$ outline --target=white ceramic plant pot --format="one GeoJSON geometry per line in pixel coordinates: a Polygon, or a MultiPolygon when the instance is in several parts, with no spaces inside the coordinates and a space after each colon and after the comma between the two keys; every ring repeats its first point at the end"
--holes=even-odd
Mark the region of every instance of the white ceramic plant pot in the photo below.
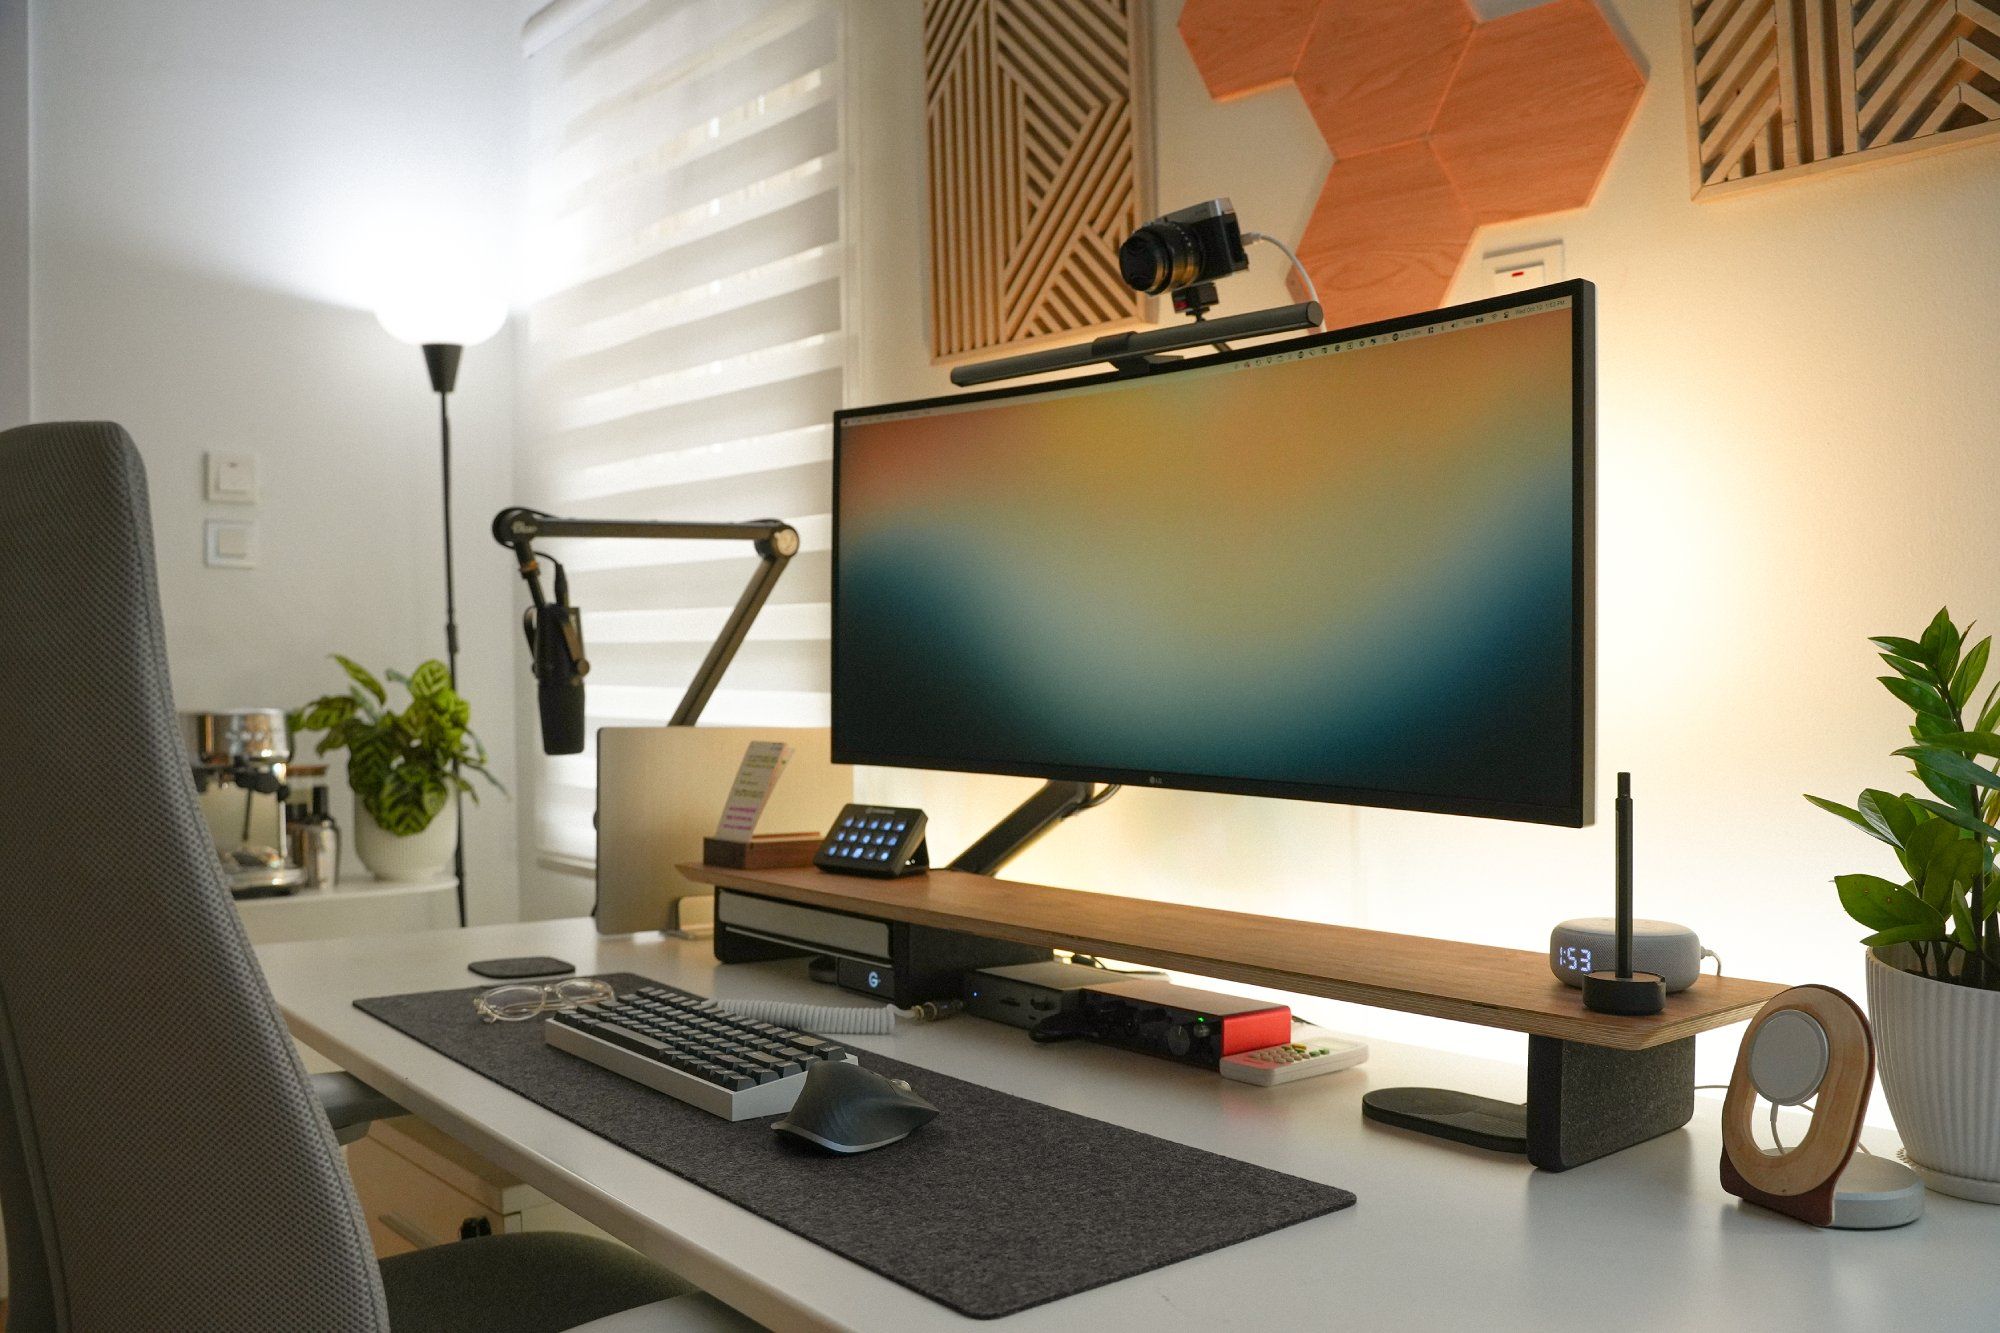
{"type": "Polygon", "coordinates": [[[1867,961],[1868,1008],[1875,1038],[1882,1087],[1908,1159],[1933,1190],[1986,1202],[2000,1202],[2000,992],[1935,981],[1884,962],[1872,950],[1867,961]]]}
{"type": "Polygon", "coordinates": [[[421,833],[401,837],[387,831],[357,802],[355,826],[355,853],[377,880],[395,882],[431,880],[449,873],[454,859],[457,833],[457,809],[450,801],[421,833]]]}

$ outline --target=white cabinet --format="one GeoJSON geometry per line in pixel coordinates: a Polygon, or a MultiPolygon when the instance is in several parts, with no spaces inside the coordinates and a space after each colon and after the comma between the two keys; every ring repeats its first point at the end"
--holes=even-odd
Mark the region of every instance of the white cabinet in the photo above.
{"type": "Polygon", "coordinates": [[[384,883],[366,879],[343,881],[332,888],[306,889],[284,897],[237,899],[236,906],[252,944],[338,938],[394,935],[450,928],[457,925],[456,880],[447,876],[427,881],[384,883]]]}

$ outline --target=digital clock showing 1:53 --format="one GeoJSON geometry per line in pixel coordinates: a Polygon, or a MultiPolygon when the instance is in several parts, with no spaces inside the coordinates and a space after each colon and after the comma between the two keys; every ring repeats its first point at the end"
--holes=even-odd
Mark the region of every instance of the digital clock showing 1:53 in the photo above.
{"type": "Polygon", "coordinates": [[[1593,952],[1588,946],[1568,945],[1554,947],[1552,954],[1552,963],[1560,970],[1574,973],[1580,976],[1587,975],[1593,971],[1593,952]]]}

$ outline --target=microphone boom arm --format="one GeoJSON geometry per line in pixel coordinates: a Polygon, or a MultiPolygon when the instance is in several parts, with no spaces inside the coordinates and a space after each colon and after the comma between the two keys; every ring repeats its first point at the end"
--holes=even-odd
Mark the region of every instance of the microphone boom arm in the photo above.
{"type": "MultiPolygon", "coordinates": [[[[690,683],[668,725],[694,725],[791,558],[799,552],[800,540],[796,529],[777,519],[717,523],[682,521],[606,520],[555,517],[532,509],[513,507],[498,512],[491,527],[496,542],[514,551],[521,574],[537,610],[547,605],[532,543],[541,538],[579,537],[604,539],[745,540],[753,543],[761,562],[690,683]]],[[[581,670],[587,670],[579,640],[572,643],[572,655],[581,670]]]]}

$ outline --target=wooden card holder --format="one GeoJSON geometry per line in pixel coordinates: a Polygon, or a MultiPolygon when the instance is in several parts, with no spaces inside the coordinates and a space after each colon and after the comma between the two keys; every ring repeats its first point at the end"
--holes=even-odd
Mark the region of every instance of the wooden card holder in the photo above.
{"type": "Polygon", "coordinates": [[[723,867],[754,870],[805,867],[811,864],[815,853],[824,837],[821,833],[805,832],[801,833],[755,833],[749,842],[705,836],[703,843],[704,863],[723,867]]]}

